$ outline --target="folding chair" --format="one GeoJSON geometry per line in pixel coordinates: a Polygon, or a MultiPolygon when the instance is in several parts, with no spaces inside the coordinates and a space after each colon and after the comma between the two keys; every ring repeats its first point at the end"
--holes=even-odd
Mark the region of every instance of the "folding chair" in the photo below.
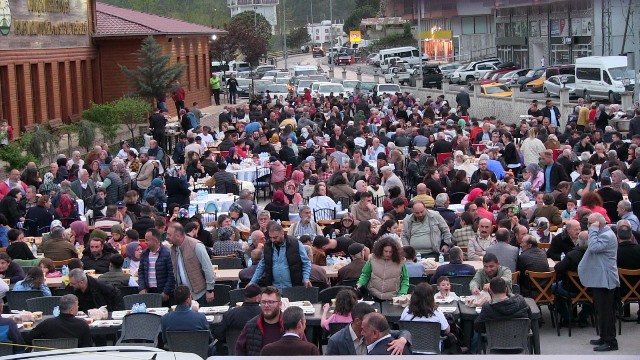
{"type": "MultiPolygon", "coordinates": [[[[582,305],[587,304],[593,305],[593,299],[587,292],[587,288],[581,285],[578,273],[573,271],[568,271],[567,276],[568,278],[578,291],[577,295],[573,297],[566,297],[556,294],[556,296],[564,298],[567,302],[571,304],[569,311],[569,319],[567,319],[569,324],[569,335],[571,338],[572,332],[572,318],[573,311],[578,305],[582,305]]],[[[597,326],[595,326],[595,322],[594,318],[598,315],[592,312],[592,323],[596,328],[596,332],[599,336],[599,330],[597,326]]],[[[560,337],[560,327],[557,327],[557,333],[560,337]]]]}
{"type": "Polygon", "coordinates": [[[161,316],[153,313],[132,313],[125,316],[123,319],[121,336],[117,341],[115,345],[120,346],[127,344],[134,344],[138,346],[157,347],[158,343],[158,336],[161,330],[161,316]]]}
{"type": "Polygon", "coordinates": [[[235,306],[238,302],[243,302],[244,300],[244,296],[243,289],[234,289],[229,292],[229,301],[231,306],[235,306]]]}
{"type": "Polygon", "coordinates": [[[57,339],[33,339],[32,344],[35,347],[33,351],[36,352],[53,350],[54,349],[73,349],[78,347],[78,338],[59,338],[57,339]]]}
{"type": "Polygon", "coordinates": [[[400,330],[406,330],[410,332],[413,340],[411,346],[413,354],[441,354],[441,348],[440,344],[443,339],[440,334],[440,324],[436,322],[401,321],[399,321],[398,326],[400,330]]]}
{"type": "Polygon", "coordinates": [[[238,257],[212,257],[211,260],[212,265],[217,265],[219,269],[241,269],[243,268],[242,259],[238,257]]]}
{"type": "Polygon", "coordinates": [[[331,220],[336,219],[336,212],[335,208],[323,208],[321,209],[314,209],[313,213],[314,217],[314,221],[317,223],[322,220],[331,220]]]}
{"type": "Polygon", "coordinates": [[[555,282],[556,278],[556,272],[540,272],[526,271],[525,274],[537,290],[537,292],[532,292],[531,295],[536,295],[534,300],[540,309],[540,305],[547,305],[549,309],[551,317],[551,324],[555,329],[555,319],[554,315],[555,311],[554,307],[555,301],[555,297],[552,291],[552,286],[555,282]]]}
{"type": "Polygon", "coordinates": [[[27,304],[27,300],[35,298],[42,297],[43,295],[42,291],[38,290],[32,290],[30,291],[10,291],[6,293],[6,296],[9,307],[12,310],[28,310],[27,304]]]}
{"type": "Polygon", "coordinates": [[[451,284],[455,284],[453,283],[459,284],[462,286],[461,293],[460,293],[456,295],[463,296],[470,296],[471,292],[469,286],[470,283],[473,278],[473,276],[453,276],[449,278],[451,284]]]}
{"type": "Polygon", "coordinates": [[[317,303],[319,296],[319,289],[316,287],[309,287],[309,288],[302,286],[295,286],[290,288],[286,288],[282,290],[282,296],[287,298],[291,301],[308,301],[312,303],[317,303]]]}
{"type": "Polygon", "coordinates": [[[27,310],[31,312],[41,311],[45,315],[53,315],[53,308],[59,305],[61,296],[44,296],[42,297],[31,298],[26,300],[27,310]]]}
{"type": "Polygon", "coordinates": [[[493,351],[513,353],[521,353],[530,349],[529,340],[530,319],[526,318],[516,318],[516,319],[489,321],[486,324],[486,335],[487,341],[486,352],[492,353],[493,351]]]}
{"type": "Polygon", "coordinates": [[[349,290],[354,291],[353,287],[347,286],[334,286],[320,291],[318,295],[318,299],[321,304],[330,303],[332,299],[335,299],[338,293],[343,290],[349,290]]]}
{"type": "Polygon", "coordinates": [[[197,355],[204,359],[208,358],[208,351],[211,334],[209,330],[200,330],[196,331],[166,331],[167,345],[171,351],[176,352],[192,353],[197,355]]]}
{"type": "Polygon", "coordinates": [[[512,285],[514,284],[518,284],[519,282],[520,271],[514,271],[516,272],[512,272],[512,285]]]}
{"type": "Polygon", "coordinates": [[[623,311],[624,307],[628,304],[635,303],[640,303],[640,269],[636,270],[623,269],[619,268],[618,271],[621,282],[627,287],[628,291],[623,294],[621,292],[621,304],[620,311],[618,318],[618,323],[619,335],[621,335],[621,327],[623,311]]]}

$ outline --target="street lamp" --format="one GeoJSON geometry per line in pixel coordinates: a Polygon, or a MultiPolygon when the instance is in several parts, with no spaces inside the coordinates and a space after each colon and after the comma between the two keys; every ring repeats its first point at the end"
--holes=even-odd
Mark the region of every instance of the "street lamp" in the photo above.
{"type": "Polygon", "coordinates": [[[625,78],[622,79],[622,82],[625,88],[625,91],[627,87],[631,84],[630,79],[625,77],[625,78]]]}
{"type": "Polygon", "coordinates": [[[560,81],[563,87],[564,88],[565,88],[568,81],[568,77],[566,76],[561,76],[560,81]]]}

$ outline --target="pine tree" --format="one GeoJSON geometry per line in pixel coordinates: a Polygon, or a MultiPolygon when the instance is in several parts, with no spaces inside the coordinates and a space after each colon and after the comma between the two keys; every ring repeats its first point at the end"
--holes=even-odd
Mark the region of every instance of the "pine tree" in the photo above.
{"type": "Polygon", "coordinates": [[[135,69],[130,69],[123,65],[119,65],[124,74],[134,86],[136,95],[146,99],[152,103],[154,98],[163,97],[179,88],[187,85],[187,83],[180,83],[180,79],[183,75],[186,69],[186,65],[182,64],[169,65],[171,57],[162,53],[161,47],[151,35],[143,41],[140,49],[135,53],[138,58],[140,65],[135,69]]]}

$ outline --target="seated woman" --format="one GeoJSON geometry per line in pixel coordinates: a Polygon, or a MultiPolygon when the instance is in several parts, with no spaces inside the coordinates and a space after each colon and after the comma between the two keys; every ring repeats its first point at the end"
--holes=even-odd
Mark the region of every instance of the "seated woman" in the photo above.
{"type": "MultiPolygon", "coordinates": [[[[242,231],[249,231],[251,224],[248,215],[243,213],[241,205],[237,203],[233,203],[229,209],[229,216],[231,220],[231,224],[235,227],[242,231]]],[[[288,210],[287,213],[288,216],[288,210]]]]}
{"type": "Polygon", "coordinates": [[[395,240],[400,244],[403,243],[398,235],[398,228],[399,230],[398,223],[394,220],[390,219],[385,221],[380,227],[377,233],[377,240],[385,237],[389,237],[395,240]]]}
{"type": "Polygon", "coordinates": [[[75,207],[75,203],[70,194],[61,194],[58,206],[54,212],[54,218],[61,220],[63,227],[68,228],[71,223],[79,219],[77,211],[75,207]]]}
{"type": "Polygon", "coordinates": [[[371,250],[373,247],[374,240],[377,233],[373,230],[372,226],[372,222],[374,219],[370,220],[372,221],[366,220],[362,221],[356,226],[354,231],[348,236],[355,241],[362,244],[371,250]]]}
{"type": "Polygon", "coordinates": [[[350,235],[354,231],[356,227],[354,224],[353,214],[349,213],[344,214],[339,223],[334,224],[334,228],[335,228],[334,232],[337,236],[341,236],[350,235]]]}
{"type": "Polygon", "coordinates": [[[531,183],[531,191],[535,192],[540,190],[540,189],[544,184],[544,173],[537,164],[532,163],[532,164],[527,165],[525,169],[523,170],[522,174],[525,180],[531,183]]]}
{"type": "Polygon", "coordinates": [[[194,182],[206,176],[206,173],[199,159],[195,159],[190,161],[188,167],[187,166],[186,177],[187,181],[190,181],[192,178],[194,182]]]}
{"type": "MultiPolygon", "coordinates": [[[[314,211],[322,209],[336,209],[336,204],[334,200],[328,195],[327,187],[324,182],[319,182],[314,186],[314,191],[309,201],[309,207],[314,211]]],[[[326,216],[319,216],[321,217],[315,220],[325,220],[329,218],[326,216]]]]}
{"type": "MultiPolygon", "coordinates": [[[[603,207],[603,201],[599,194],[593,191],[589,191],[584,193],[581,199],[581,205],[578,209],[578,213],[582,209],[587,209],[593,212],[599,213],[603,215],[608,223],[612,222],[611,221],[606,211],[603,207]]],[[[577,213],[574,219],[579,220],[578,214],[577,213]]]]}
{"type": "Polygon", "coordinates": [[[48,258],[43,258],[38,265],[46,278],[50,278],[61,277],[62,275],[61,271],[56,270],[55,266],[52,260],[48,258]]]}
{"type": "Polygon", "coordinates": [[[168,204],[175,203],[181,205],[186,205],[190,204],[190,199],[191,191],[189,188],[189,184],[186,179],[185,175],[186,175],[185,171],[174,166],[171,166],[167,171],[166,185],[167,201],[168,204]]]}
{"type": "Polygon", "coordinates": [[[235,240],[235,233],[232,227],[219,227],[217,230],[218,241],[213,244],[213,255],[217,256],[242,255],[242,244],[235,240]]]}
{"type": "MultiPolygon", "coordinates": [[[[347,180],[346,173],[342,172],[342,175],[334,177],[334,181],[333,186],[329,187],[333,198],[337,200],[340,199],[347,199],[350,203],[354,197],[354,192],[353,188],[349,185],[347,180]]],[[[346,207],[346,203],[344,206],[346,207]]]]}
{"type": "Polygon", "coordinates": [[[400,246],[396,241],[388,237],[386,237],[377,241],[369,258],[362,270],[362,272],[356,286],[357,290],[365,287],[371,296],[379,300],[391,300],[394,296],[407,294],[409,286],[409,278],[407,270],[402,260],[400,246]]]}
{"type": "Polygon", "coordinates": [[[135,241],[130,243],[126,245],[125,251],[126,257],[124,260],[123,267],[125,269],[129,269],[131,274],[136,276],[140,263],[141,255],[143,250],[139,242],[135,241]]]}
{"type": "Polygon", "coordinates": [[[43,296],[52,296],[50,289],[47,287],[42,269],[39,267],[32,267],[27,273],[23,280],[18,281],[14,286],[12,291],[25,291],[40,290],[43,296]]]}
{"type": "MultiPolygon", "coordinates": [[[[7,237],[10,243],[10,244],[7,248],[6,252],[12,259],[31,260],[37,259],[36,258],[27,242],[25,242],[25,238],[22,230],[16,229],[12,229],[7,232],[7,237]]],[[[1,218],[5,216],[0,213],[0,223],[2,222],[1,218]]]]}
{"type": "Polygon", "coordinates": [[[158,177],[153,179],[149,187],[145,191],[143,197],[145,201],[152,196],[156,198],[156,204],[160,204],[159,210],[163,210],[161,207],[163,203],[167,202],[167,196],[165,192],[163,183],[162,178],[158,177]]]}
{"type": "Polygon", "coordinates": [[[358,301],[355,291],[351,289],[344,289],[337,293],[335,301],[335,309],[332,315],[327,318],[330,307],[330,303],[325,303],[323,306],[323,311],[321,319],[321,327],[325,328],[328,332],[330,329],[329,323],[351,323],[352,321],[351,311],[358,301]]]}
{"type": "Polygon", "coordinates": [[[285,193],[281,190],[277,190],[274,194],[271,202],[266,205],[264,209],[270,212],[278,213],[279,217],[276,217],[275,214],[271,216],[272,220],[289,221],[289,206],[287,202],[286,203],[286,198],[285,193]]]}
{"type": "Polygon", "coordinates": [[[448,322],[444,315],[444,313],[438,310],[434,297],[434,290],[430,284],[423,282],[416,286],[409,302],[409,306],[404,309],[400,317],[400,321],[434,322],[440,324],[440,330],[446,334],[450,332],[450,327],[448,322]]]}

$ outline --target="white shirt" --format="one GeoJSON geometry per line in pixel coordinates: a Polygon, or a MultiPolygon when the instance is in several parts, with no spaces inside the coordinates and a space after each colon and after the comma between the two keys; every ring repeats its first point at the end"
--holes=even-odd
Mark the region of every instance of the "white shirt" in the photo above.
{"type": "Polygon", "coordinates": [[[198,135],[200,136],[202,141],[201,142],[203,149],[205,149],[207,148],[207,144],[215,142],[212,134],[210,133],[206,135],[202,133],[198,135]]]}
{"type": "Polygon", "coordinates": [[[367,345],[367,352],[368,352],[372,351],[377,344],[381,341],[385,339],[390,338],[391,336],[390,334],[386,334],[388,335],[384,336],[373,343],[369,345],[367,345]]]}
{"type": "Polygon", "coordinates": [[[367,355],[368,353],[367,347],[365,343],[363,338],[358,336],[354,331],[351,324],[348,327],[354,346],[356,353],[356,355],[367,355]]]}

